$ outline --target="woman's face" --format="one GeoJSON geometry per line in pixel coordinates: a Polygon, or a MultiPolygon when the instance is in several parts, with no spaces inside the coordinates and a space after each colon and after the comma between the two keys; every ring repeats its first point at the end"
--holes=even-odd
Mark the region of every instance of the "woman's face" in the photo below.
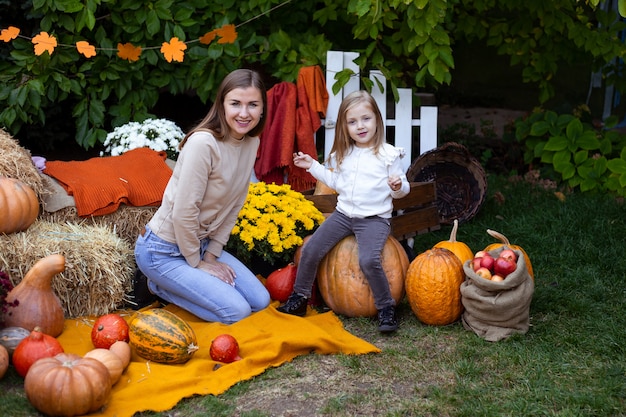
{"type": "Polygon", "coordinates": [[[251,86],[246,88],[237,88],[232,90],[225,95],[224,104],[226,122],[230,128],[232,136],[239,139],[246,135],[252,129],[257,126],[261,118],[263,111],[263,104],[261,92],[256,88],[251,86]]]}
{"type": "Polygon", "coordinates": [[[371,147],[374,143],[374,138],[377,130],[376,123],[376,118],[374,112],[368,104],[363,102],[355,105],[346,112],[346,120],[349,134],[351,138],[355,143],[355,146],[364,148],[371,147]]]}

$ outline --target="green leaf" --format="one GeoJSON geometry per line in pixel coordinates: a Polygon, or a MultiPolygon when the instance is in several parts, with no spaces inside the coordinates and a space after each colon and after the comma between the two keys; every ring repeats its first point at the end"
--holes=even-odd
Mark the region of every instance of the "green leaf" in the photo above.
{"type": "Polygon", "coordinates": [[[550,125],[545,121],[538,121],[534,123],[533,123],[530,130],[530,135],[535,136],[542,136],[547,133],[550,127],[550,125]]]}
{"type": "Polygon", "coordinates": [[[549,138],[544,148],[544,150],[551,151],[561,151],[567,149],[568,141],[566,137],[562,136],[554,136],[549,138]]]}
{"type": "Polygon", "coordinates": [[[149,10],[146,17],[146,25],[148,33],[152,36],[159,32],[160,28],[160,20],[159,20],[157,12],[153,10],[149,10]]]}
{"type": "Polygon", "coordinates": [[[626,174],[626,160],[619,158],[614,158],[616,159],[612,159],[607,162],[607,166],[610,171],[617,174],[626,174]]]}

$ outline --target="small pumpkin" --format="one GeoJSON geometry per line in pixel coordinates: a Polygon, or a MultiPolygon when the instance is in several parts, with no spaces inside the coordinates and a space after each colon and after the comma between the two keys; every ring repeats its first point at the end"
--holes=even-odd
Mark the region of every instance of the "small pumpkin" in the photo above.
{"type": "Polygon", "coordinates": [[[239,345],[236,339],[232,335],[226,334],[220,334],[213,339],[210,346],[210,355],[212,359],[219,362],[229,363],[243,359],[239,354],[239,345]]]}
{"type": "Polygon", "coordinates": [[[160,308],[156,308],[137,313],[129,323],[130,331],[130,343],[138,355],[146,359],[161,363],[173,364],[186,363],[198,349],[196,336],[194,331],[188,323],[170,311],[160,308]]]}
{"type": "Polygon", "coordinates": [[[24,231],[34,223],[39,214],[39,200],[34,190],[29,186],[23,182],[17,179],[4,177],[0,177],[0,217],[2,220],[0,223],[0,234],[6,234],[24,231]]]}
{"type": "Polygon", "coordinates": [[[58,297],[52,289],[52,280],[55,275],[65,270],[65,256],[58,254],[51,254],[37,261],[26,274],[20,283],[7,294],[6,301],[11,302],[18,301],[18,305],[10,308],[5,317],[5,323],[7,327],[22,327],[31,331],[37,326],[42,332],[54,337],[59,336],[62,332],[65,324],[63,307],[58,297]]]}
{"type": "Polygon", "coordinates": [[[442,248],[433,248],[418,255],[411,263],[407,271],[406,286],[407,298],[413,312],[422,323],[429,325],[447,325],[459,320],[463,311],[460,288],[465,278],[463,267],[458,257],[448,249],[442,248]]]}
{"type": "Polygon", "coordinates": [[[30,335],[31,331],[21,327],[11,326],[0,330],[0,345],[6,348],[10,356],[12,355],[15,349],[20,342],[25,338],[30,335]]]}
{"type": "Polygon", "coordinates": [[[286,302],[293,289],[297,272],[297,268],[294,263],[291,263],[286,266],[278,269],[269,275],[266,280],[265,285],[272,299],[282,302],[286,302]]]}
{"type": "MultiPolygon", "coordinates": [[[[351,235],[343,239],[322,259],[317,272],[317,282],[320,293],[324,301],[334,312],[350,317],[370,317],[376,315],[377,311],[371,289],[367,280],[360,269],[358,258],[358,247],[355,236],[351,235]]],[[[389,282],[392,297],[398,304],[404,295],[404,281],[409,262],[406,252],[399,242],[390,235],[381,254],[383,268],[389,282]]]]}
{"type": "Polygon", "coordinates": [[[316,195],[324,195],[337,194],[336,190],[333,189],[323,182],[317,179],[315,188],[313,194],[316,195]]]}
{"type": "Polygon", "coordinates": [[[91,330],[91,339],[94,347],[98,348],[109,349],[112,344],[117,341],[129,342],[129,328],[128,324],[122,316],[116,313],[108,313],[97,318],[91,330]]]}
{"type": "Polygon", "coordinates": [[[534,274],[531,262],[529,256],[521,246],[515,245],[510,243],[508,238],[504,235],[496,231],[487,228],[487,233],[491,236],[499,240],[502,243],[495,243],[488,245],[485,249],[485,251],[492,251],[498,249],[503,246],[512,249],[521,251],[525,259],[526,266],[531,277],[534,281],[534,274]]]}
{"type": "Polygon", "coordinates": [[[122,362],[124,369],[128,366],[131,360],[132,352],[130,345],[126,342],[122,341],[115,341],[109,348],[109,350],[118,356],[122,362]]]}
{"type": "Polygon", "coordinates": [[[25,394],[32,405],[44,415],[71,417],[87,414],[99,410],[108,400],[111,392],[110,375],[105,365],[93,358],[85,358],[74,354],[62,353],[52,357],[40,359],[30,369],[24,381],[25,394]]]}
{"type": "Polygon", "coordinates": [[[25,377],[31,366],[38,360],[42,358],[52,357],[65,351],[57,339],[47,334],[43,333],[37,326],[31,333],[18,344],[13,353],[12,360],[14,367],[20,376],[25,377]]]}
{"type": "Polygon", "coordinates": [[[0,380],[3,378],[7,371],[9,366],[9,353],[5,347],[1,345],[0,346],[0,380]]]}
{"type": "Polygon", "coordinates": [[[109,372],[110,382],[112,386],[119,380],[125,368],[121,358],[113,352],[108,349],[100,348],[95,348],[84,355],[85,358],[93,358],[101,362],[106,367],[109,372]]]}
{"type": "Polygon", "coordinates": [[[466,244],[457,240],[458,224],[459,226],[458,219],[454,219],[452,231],[451,231],[449,240],[445,241],[441,241],[434,245],[434,248],[443,248],[447,249],[451,251],[458,257],[462,265],[468,260],[473,260],[474,254],[470,247],[466,244]]]}

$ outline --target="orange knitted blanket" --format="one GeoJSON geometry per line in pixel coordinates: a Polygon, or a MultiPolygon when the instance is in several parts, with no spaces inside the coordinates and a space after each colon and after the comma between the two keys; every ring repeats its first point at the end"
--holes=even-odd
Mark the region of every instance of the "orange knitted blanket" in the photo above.
{"type": "Polygon", "coordinates": [[[165,162],[167,156],[165,152],[159,152],[146,148],[139,148],[128,151],[120,156],[98,157],[83,161],[47,161],[44,173],[56,179],[69,194],[74,196],[77,213],[79,217],[107,215],[115,212],[122,203],[134,206],[157,206],[161,204],[163,193],[173,171],[165,162]]]}

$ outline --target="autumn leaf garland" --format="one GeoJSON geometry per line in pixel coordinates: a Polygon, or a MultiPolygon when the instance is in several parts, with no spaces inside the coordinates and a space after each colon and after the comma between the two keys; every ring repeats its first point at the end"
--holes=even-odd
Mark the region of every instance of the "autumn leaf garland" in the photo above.
{"type": "MultiPolygon", "coordinates": [[[[208,32],[198,39],[193,41],[185,42],[181,41],[178,37],[173,37],[167,42],[163,42],[160,48],[160,51],[168,62],[182,62],[184,58],[184,52],[187,48],[188,43],[199,41],[200,43],[208,45],[218,37],[217,44],[234,43],[237,38],[236,26],[232,24],[228,24],[208,32]]],[[[8,43],[20,36],[27,39],[30,39],[34,46],[34,52],[37,56],[41,55],[45,52],[52,54],[57,46],[59,46],[55,37],[43,31],[32,38],[20,35],[20,29],[10,25],[9,27],[0,31],[0,40],[8,43]]],[[[133,45],[129,43],[118,43],[117,48],[117,54],[120,58],[133,62],[138,60],[143,49],[142,47],[133,45]]],[[[95,56],[97,50],[104,50],[107,48],[97,48],[86,41],[78,41],[75,45],[76,50],[87,58],[95,56]]],[[[75,47],[71,45],[62,45],[60,46],[75,47]]],[[[154,49],[157,47],[148,47],[147,49],[154,49]]]]}

